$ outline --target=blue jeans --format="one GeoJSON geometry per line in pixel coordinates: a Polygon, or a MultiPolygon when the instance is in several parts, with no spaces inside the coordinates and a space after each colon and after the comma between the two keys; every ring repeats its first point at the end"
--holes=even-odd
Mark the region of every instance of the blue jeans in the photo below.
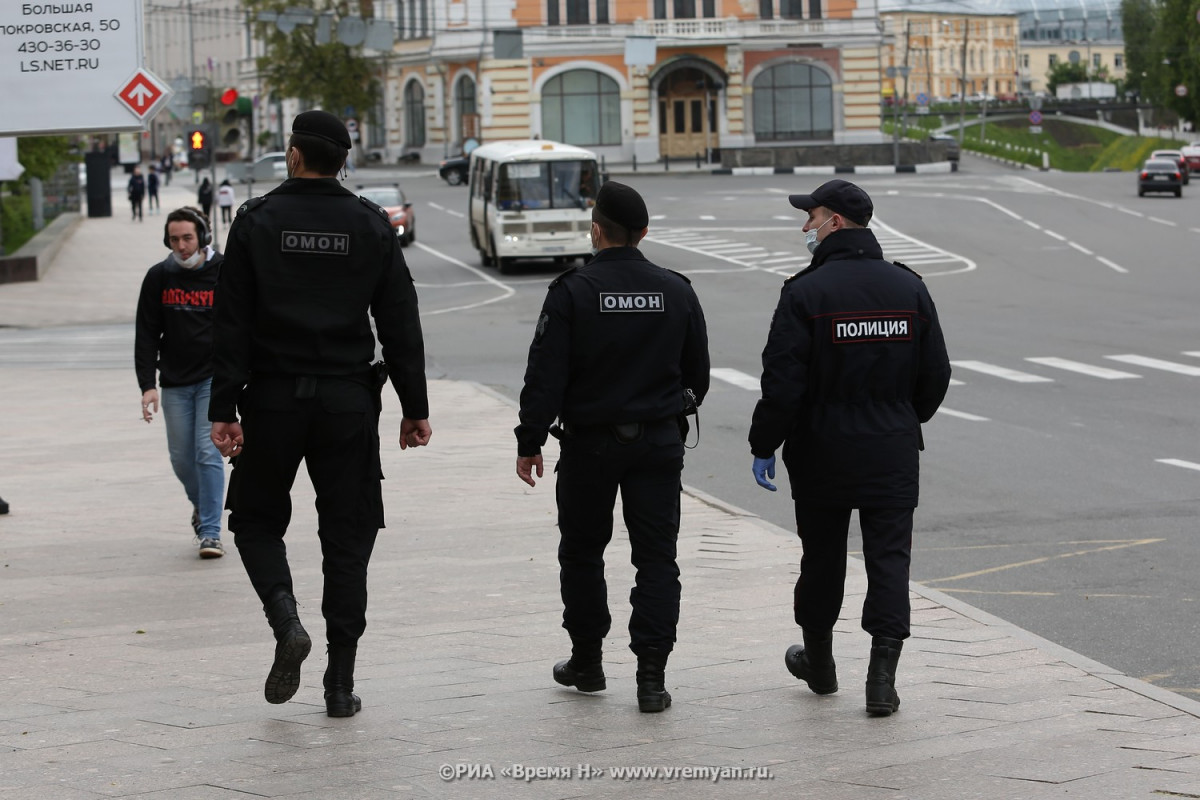
{"type": "Polygon", "coordinates": [[[224,480],[224,468],[221,455],[211,440],[208,412],[211,389],[211,378],[196,384],[178,387],[164,387],[159,391],[165,424],[169,456],[174,472],[184,487],[188,498],[199,515],[199,538],[220,538],[222,526],[224,480]]]}

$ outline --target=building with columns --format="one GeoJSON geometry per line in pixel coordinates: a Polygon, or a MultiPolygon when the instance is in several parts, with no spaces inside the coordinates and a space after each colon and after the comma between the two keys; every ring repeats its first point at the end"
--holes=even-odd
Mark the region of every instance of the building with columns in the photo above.
{"type": "Polygon", "coordinates": [[[883,44],[875,0],[376,0],[375,16],[394,22],[399,37],[392,51],[379,57],[383,101],[372,125],[363,123],[363,149],[389,161],[413,151],[429,162],[458,153],[463,142],[539,137],[589,147],[610,160],[656,160],[663,156],[690,158],[724,148],[769,144],[879,142],[880,68],[883,44]]]}

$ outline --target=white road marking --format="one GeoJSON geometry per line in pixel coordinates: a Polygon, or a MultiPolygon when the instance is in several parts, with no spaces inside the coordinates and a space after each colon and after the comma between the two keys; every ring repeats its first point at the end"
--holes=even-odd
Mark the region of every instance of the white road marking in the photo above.
{"type": "Polygon", "coordinates": [[[707,221],[711,221],[716,219],[716,217],[712,215],[700,215],[699,219],[707,221]]]}
{"type": "Polygon", "coordinates": [[[952,386],[959,385],[957,386],[966,385],[965,382],[954,378],[951,378],[948,384],[952,386]]]}
{"type": "Polygon", "coordinates": [[[1128,274],[1128,269],[1124,268],[1108,259],[1097,255],[1097,260],[1103,264],[1120,273],[1128,274]]]}
{"type": "Polygon", "coordinates": [[[1043,232],[1051,237],[1061,241],[1067,241],[1066,237],[1051,230],[1045,229],[1043,232]]]}
{"type": "Polygon", "coordinates": [[[760,392],[761,386],[759,379],[743,372],[730,368],[710,368],[710,376],[744,389],[756,392],[760,392]]]}
{"type": "Polygon", "coordinates": [[[433,208],[459,218],[466,218],[464,213],[452,210],[435,203],[429,203],[428,205],[433,208]]]}
{"type": "Polygon", "coordinates": [[[1024,359],[1031,362],[1108,380],[1141,378],[1140,375],[1115,369],[1107,368],[1055,357],[1031,357],[1024,359]]]}
{"type": "Polygon", "coordinates": [[[1151,216],[1147,218],[1151,221],[1173,227],[1177,225],[1175,222],[1151,216]]]}
{"type": "Polygon", "coordinates": [[[1078,250],[1086,255],[1094,255],[1094,252],[1073,241],[1068,241],[1068,245],[1073,248],[1078,250]]]}
{"type": "Polygon", "coordinates": [[[936,413],[951,416],[970,421],[989,421],[989,418],[964,412],[953,410],[943,406],[938,409],[936,413]]]}
{"type": "Polygon", "coordinates": [[[1019,383],[1034,383],[1053,382],[1053,379],[979,361],[969,360],[958,361],[952,360],[951,365],[1019,383]]]}
{"type": "Polygon", "coordinates": [[[1108,359],[1139,366],[1171,372],[1194,377],[1200,377],[1200,367],[1143,356],[1130,354],[1104,356],[1108,359]]]}
{"type": "Polygon", "coordinates": [[[422,311],[422,316],[429,316],[476,308],[506,299],[517,293],[514,288],[490,276],[476,268],[458,259],[448,255],[418,241],[411,244],[429,253],[448,262],[467,270],[481,278],[485,282],[491,284],[500,289],[502,293],[495,297],[474,303],[454,307],[422,311]]]}
{"type": "Polygon", "coordinates": [[[1183,460],[1175,459],[1156,459],[1155,462],[1193,470],[1200,471],[1200,464],[1183,460]]]}

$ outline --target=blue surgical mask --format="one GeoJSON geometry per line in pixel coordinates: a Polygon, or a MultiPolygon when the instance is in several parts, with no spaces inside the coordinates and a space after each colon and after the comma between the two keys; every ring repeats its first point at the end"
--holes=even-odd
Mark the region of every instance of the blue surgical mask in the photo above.
{"type": "Polygon", "coordinates": [[[818,246],[817,233],[827,223],[832,220],[832,216],[815,229],[811,229],[805,232],[805,240],[806,246],[810,253],[814,253],[818,246]]]}

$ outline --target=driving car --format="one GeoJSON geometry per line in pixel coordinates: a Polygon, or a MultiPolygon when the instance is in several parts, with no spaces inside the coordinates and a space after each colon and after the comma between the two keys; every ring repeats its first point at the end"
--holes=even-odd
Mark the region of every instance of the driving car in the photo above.
{"type": "Polygon", "coordinates": [[[1174,160],[1160,159],[1152,159],[1145,162],[1138,174],[1138,197],[1144,196],[1148,192],[1172,192],[1177,198],[1182,196],[1182,174],[1178,165],[1174,160]]]}
{"type": "Polygon", "coordinates": [[[1190,181],[1190,171],[1188,162],[1181,150],[1165,150],[1155,150],[1150,154],[1149,159],[1158,160],[1172,160],[1178,165],[1182,178],[1183,185],[1188,185],[1190,181]]]}
{"type": "Polygon", "coordinates": [[[455,157],[443,160],[439,164],[439,176],[445,180],[449,185],[461,185],[466,183],[468,174],[469,164],[469,158],[465,154],[455,157]]]}
{"type": "Polygon", "coordinates": [[[961,148],[957,138],[949,134],[943,133],[934,133],[929,136],[929,141],[945,142],[946,146],[946,158],[951,161],[958,161],[960,157],[961,148]]]}
{"type": "Polygon", "coordinates": [[[395,233],[403,248],[415,241],[415,212],[398,184],[378,186],[357,186],[357,194],[384,208],[395,233]]]}

